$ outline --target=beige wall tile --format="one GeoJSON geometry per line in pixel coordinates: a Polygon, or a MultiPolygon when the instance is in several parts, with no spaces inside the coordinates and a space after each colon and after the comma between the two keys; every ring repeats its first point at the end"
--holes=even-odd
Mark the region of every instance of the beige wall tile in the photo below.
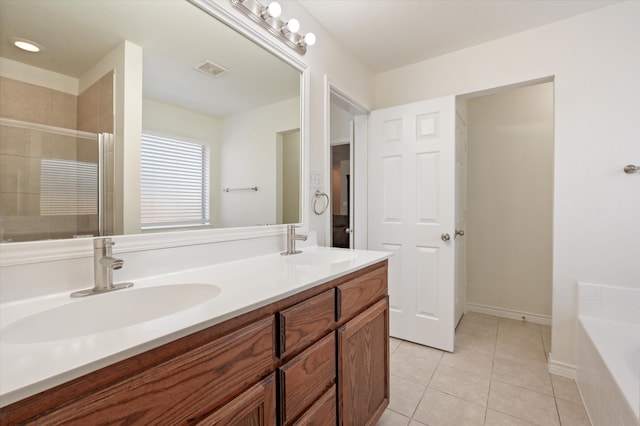
{"type": "Polygon", "coordinates": [[[25,194],[35,194],[39,193],[40,183],[40,160],[35,158],[0,154],[0,192],[7,192],[25,194]]]}
{"type": "Polygon", "coordinates": [[[52,91],[52,105],[50,115],[50,125],[60,127],[71,129],[77,129],[77,97],[73,95],[56,91],[52,91]]]}
{"type": "Polygon", "coordinates": [[[0,154],[16,155],[23,156],[29,156],[31,149],[31,133],[28,129],[18,128],[15,127],[2,125],[0,128],[0,154]]]}
{"type": "Polygon", "coordinates": [[[77,145],[75,137],[50,133],[43,134],[42,145],[42,158],[50,158],[72,160],[76,160],[77,150],[77,145]]]}

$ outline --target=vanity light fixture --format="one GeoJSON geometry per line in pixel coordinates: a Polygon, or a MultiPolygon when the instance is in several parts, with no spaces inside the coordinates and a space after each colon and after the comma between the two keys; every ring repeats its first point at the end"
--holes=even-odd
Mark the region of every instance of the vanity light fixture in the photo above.
{"type": "Polygon", "coordinates": [[[43,46],[33,41],[24,38],[16,37],[11,37],[10,39],[11,43],[22,50],[35,53],[42,51],[44,48],[43,46]]]}
{"type": "Polygon", "coordinates": [[[300,24],[298,20],[294,19],[284,20],[280,18],[281,11],[281,7],[278,3],[274,2],[265,7],[257,0],[230,0],[232,5],[240,11],[259,24],[290,47],[302,55],[306,53],[307,47],[316,43],[316,36],[312,33],[308,33],[303,36],[299,34],[300,24]]]}

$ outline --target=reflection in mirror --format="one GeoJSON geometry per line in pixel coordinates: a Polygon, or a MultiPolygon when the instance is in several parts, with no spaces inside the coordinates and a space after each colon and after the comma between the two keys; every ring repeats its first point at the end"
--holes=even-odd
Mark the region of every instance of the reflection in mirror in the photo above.
{"type": "Polygon", "coordinates": [[[180,0],[158,2],[93,0],[0,1],[0,242],[39,240],[91,235],[128,234],[175,229],[237,227],[301,222],[301,206],[300,71],[188,2],[180,0]],[[10,43],[15,36],[33,40],[44,47],[40,53],[24,52],[10,43]]]}

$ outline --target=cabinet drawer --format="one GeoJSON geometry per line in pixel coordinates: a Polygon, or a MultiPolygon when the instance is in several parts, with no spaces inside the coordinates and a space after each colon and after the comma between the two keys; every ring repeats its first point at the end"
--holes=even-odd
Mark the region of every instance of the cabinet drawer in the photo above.
{"type": "Polygon", "coordinates": [[[336,425],[337,414],[336,405],[336,386],[334,385],[311,406],[293,425],[318,426],[336,425]]]}
{"type": "Polygon", "coordinates": [[[282,311],[278,314],[279,318],[279,357],[284,358],[308,346],[334,328],[335,324],[335,290],[331,289],[282,311]]]}
{"type": "Polygon", "coordinates": [[[197,423],[198,426],[226,426],[230,425],[239,426],[276,426],[276,396],[275,375],[272,374],[266,378],[238,396],[218,410],[197,423]]]}
{"type": "Polygon", "coordinates": [[[343,323],[365,309],[378,300],[387,295],[387,263],[383,266],[365,274],[337,287],[336,292],[338,313],[337,311],[338,323],[343,323]]]}
{"type": "Polygon", "coordinates": [[[273,371],[275,361],[274,344],[274,317],[270,316],[183,354],[127,378],[115,384],[36,419],[34,423],[39,425],[67,423],[84,424],[176,424],[188,422],[202,416],[223,403],[229,396],[238,394],[273,371]]]}
{"type": "Polygon", "coordinates": [[[279,369],[280,383],[280,405],[282,423],[288,425],[310,406],[328,389],[335,383],[336,372],[335,353],[335,334],[331,333],[306,350],[279,369]]]}

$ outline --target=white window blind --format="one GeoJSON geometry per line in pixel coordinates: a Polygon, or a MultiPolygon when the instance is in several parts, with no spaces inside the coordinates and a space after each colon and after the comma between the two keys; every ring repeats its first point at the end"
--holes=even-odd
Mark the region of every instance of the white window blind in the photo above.
{"type": "Polygon", "coordinates": [[[141,224],[143,229],[182,226],[197,226],[209,224],[209,149],[207,145],[143,134],[141,148],[141,224]]]}
{"type": "Polygon", "coordinates": [[[98,173],[97,164],[72,160],[50,159],[42,158],[40,165],[40,214],[44,216],[63,215],[80,215],[97,214],[98,200],[97,196],[98,190],[98,173]]]}

